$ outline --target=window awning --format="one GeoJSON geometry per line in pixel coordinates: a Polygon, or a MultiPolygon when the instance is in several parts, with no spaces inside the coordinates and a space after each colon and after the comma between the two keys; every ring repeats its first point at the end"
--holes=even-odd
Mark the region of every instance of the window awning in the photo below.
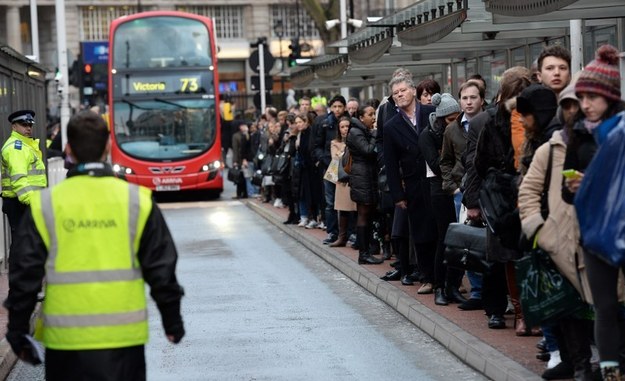
{"type": "Polygon", "coordinates": [[[486,10],[495,14],[519,17],[522,16],[530,16],[541,15],[555,11],[577,2],[579,0],[485,0],[486,10]]]}

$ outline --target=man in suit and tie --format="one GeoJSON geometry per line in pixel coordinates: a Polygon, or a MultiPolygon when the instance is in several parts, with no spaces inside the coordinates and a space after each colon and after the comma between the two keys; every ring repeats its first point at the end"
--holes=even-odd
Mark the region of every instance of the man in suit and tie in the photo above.
{"type": "MultiPolygon", "coordinates": [[[[422,277],[422,285],[418,293],[432,293],[433,268],[437,237],[436,226],[430,201],[429,183],[426,178],[426,163],[418,144],[420,134],[427,126],[429,114],[435,111],[435,107],[418,103],[416,96],[416,87],[411,77],[407,76],[395,76],[389,83],[391,93],[399,112],[385,124],[383,133],[384,161],[387,173],[387,180],[391,195],[396,206],[408,211],[410,233],[416,253],[417,265],[422,277]]],[[[399,258],[403,268],[408,265],[408,258],[399,258]]]]}

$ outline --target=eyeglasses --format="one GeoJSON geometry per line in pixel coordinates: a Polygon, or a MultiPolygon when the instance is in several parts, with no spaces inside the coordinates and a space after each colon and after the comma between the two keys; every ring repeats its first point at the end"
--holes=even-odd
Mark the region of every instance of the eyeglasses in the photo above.
{"type": "Polygon", "coordinates": [[[23,127],[30,127],[32,128],[34,124],[35,123],[25,122],[18,122],[19,125],[23,127]]]}

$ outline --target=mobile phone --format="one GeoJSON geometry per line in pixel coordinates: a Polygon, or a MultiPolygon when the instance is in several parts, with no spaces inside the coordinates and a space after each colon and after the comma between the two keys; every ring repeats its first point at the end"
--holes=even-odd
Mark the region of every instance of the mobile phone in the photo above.
{"type": "Polygon", "coordinates": [[[574,169],[568,169],[562,171],[563,176],[569,179],[577,178],[581,176],[581,173],[574,169]]]}

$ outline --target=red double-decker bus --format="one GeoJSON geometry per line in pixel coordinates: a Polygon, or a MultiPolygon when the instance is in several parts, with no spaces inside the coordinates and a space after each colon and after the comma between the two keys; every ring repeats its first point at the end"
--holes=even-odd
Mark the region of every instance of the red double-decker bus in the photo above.
{"type": "Polygon", "coordinates": [[[155,11],[135,14],[114,20],[110,28],[109,55],[109,117],[112,147],[111,156],[113,167],[118,176],[158,191],[206,190],[208,197],[218,197],[223,188],[216,47],[212,20],[198,15],[172,11],[155,11]]]}

